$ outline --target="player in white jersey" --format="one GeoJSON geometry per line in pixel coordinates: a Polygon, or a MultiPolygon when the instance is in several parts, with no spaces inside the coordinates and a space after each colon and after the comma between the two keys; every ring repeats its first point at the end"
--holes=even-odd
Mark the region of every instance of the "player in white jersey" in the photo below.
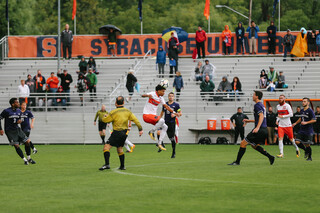
{"type": "Polygon", "coordinates": [[[286,134],[291,142],[295,147],[296,149],[296,154],[298,158],[300,155],[300,153],[299,149],[295,143],[294,137],[292,124],[290,118],[291,117],[293,116],[293,112],[291,106],[285,102],[286,97],[283,94],[279,96],[279,103],[277,106],[277,111],[278,115],[276,123],[277,123],[278,127],[278,134],[279,146],[280,154],[276,156],[279,158],[283,158],[284,154],[283,149],[283,140],[284,134],[286,134]]]}
{"type": "Polygon", "coordinates": [[[156,91],[141,95],[143,96],[141,97],[148,97],[148,99],[144,107],[143,112],[143,118],[145,122],[154,125],[153,129],[149,131],[149,134],[152,139],[155,140],[154,132],[157,130],[161,130],[160,132],[160,136],[158,140],[158,147],[162,150],[166,150],[162,145],[162,143],[167,131],[167,126],[164,119],[157,116],[157,111],[158,107],[160,104],[172,113],[176,113],[165,103],[165,101],[163,97],[164,94],[166,89],[160,85],[157,85],[155,89],[156,91]]]}

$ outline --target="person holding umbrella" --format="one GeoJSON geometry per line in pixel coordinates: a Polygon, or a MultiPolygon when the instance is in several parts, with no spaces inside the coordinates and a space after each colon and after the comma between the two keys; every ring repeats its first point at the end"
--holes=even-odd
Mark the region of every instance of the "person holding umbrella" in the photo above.
{"type": "Polygon", "coordinates": [[[110,28],[108,33],[109,47],[109,48],[111,51],[112,56],[114,57],[116,56],[115,52],[115,48],[117,40],[116,33],[114,30],[115,29],[110,28]]]}
{"type": "Polygon", "coordinates": [[[174,77],[173,76],[173,68],[175,69],[175,73],[177,72],[178,68],[178,51],[179,41],[177,37],[176,38],[174,32],[171,32],[171,37],[168,41],[168,53],[170,68],[170,78],[174,77]]]}

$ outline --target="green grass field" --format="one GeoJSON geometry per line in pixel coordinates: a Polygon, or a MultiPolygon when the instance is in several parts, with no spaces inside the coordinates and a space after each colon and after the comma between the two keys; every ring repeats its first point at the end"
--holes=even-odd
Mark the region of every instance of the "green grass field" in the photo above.
{"type": "MultiPolygon", "coordinates": [[[[171,159],[171,146],[166,152],[158,153],[155,145],[137,145],[134,152],[126,155],[126,172],[118,171],[119,160],[115,149],[111,150],[111,170],[98,172],[98,168],[104,164],[102,146],[94,145],[38,145],[38,154],[31,156],[38,164],[25,166],[12,147],[0,145],[0,212],[130,212],[319,212],[318,202],[320,201],[320,160],[320,147],[312,146],[314,161],[308,162],[302,157],[296,158],[294,148],[290,146],[285,146],[285,159],[277,159],[274,165],[270,167],[268,159],[249,147],[239,167],[226,166],[235,159],[239,146],[229,145],[177,145],[177,158],[171,159]]],[[[278,153],[278,146],[266,146],[267,150],[274,155],[278,153]]]]}

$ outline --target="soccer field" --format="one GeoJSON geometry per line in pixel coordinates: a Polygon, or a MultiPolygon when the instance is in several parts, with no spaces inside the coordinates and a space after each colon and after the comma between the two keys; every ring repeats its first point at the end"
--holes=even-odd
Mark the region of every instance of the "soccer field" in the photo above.
{"type": "MultiPolygon", "coordinates": [[[[118,171],[119,161],[115,147],[111,151],[111,170],[97,171],[104,163],[102,145],[37,145],[38,154],[31,156],[38,164],[25,166],[12,147],[6,146],[0,146],[0,212],[149,212],[319,212],[318,202],[320,201],[320,176],[319,165],[320,147],[313,146],[314,161],[308,163],[302,156],[296,159],[294,146],[285,146],[285,159],[276,159],[274,166],[270,166],[268,159],[249,146],[240,166],[230,166],[226,165],[235,159],[239,146],[229,145],[178,145],[176,158],[171,160],[171,146],[167,145],[168,151],[157,153],[156,145],[137,145],[133,153],[125,154],[127,171],[118,171]]],[[[278,154],[278,146],[266,146],[267,150],[274,155],[278,154]]]]}

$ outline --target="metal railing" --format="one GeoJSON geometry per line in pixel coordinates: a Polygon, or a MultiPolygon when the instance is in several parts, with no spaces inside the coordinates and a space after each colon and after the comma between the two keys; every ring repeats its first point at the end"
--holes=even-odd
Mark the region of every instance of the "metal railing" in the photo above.
{"type": "Polygon", "coordinates": [[[7,36],[4,36],[4,37],[0,39],[0,62],[4,60],[5,59],[7,59],[8,55],[8,41],[7,36]]]}
{"type": "MultiPolygon", "coordinates": [[[[122,75],[119,83],[118,83],[110,94],[109,97],[109,110],[111,110],[111,107],[117,96],[122,95],[123,95],[125,88],[127,77],[127,73],[126,73],[122,75]]],[[[133,67],[134,73],[135,74],[139,72],[146,62],[150,59],[152,54],[151,50],[150,50],[144,55],[143,59],[139,60],[138,61],[133,67]]]]}

